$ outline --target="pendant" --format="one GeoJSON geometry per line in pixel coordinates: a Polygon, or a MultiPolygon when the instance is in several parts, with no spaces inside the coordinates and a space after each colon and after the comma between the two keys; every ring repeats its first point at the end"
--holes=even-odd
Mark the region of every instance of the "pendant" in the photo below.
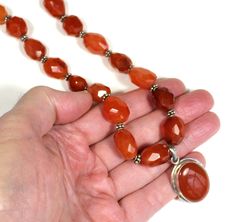
{"type": "Polygon", "coordinates": [[[196,202],[200,201],[205,198],[209,191],[209,188],[210,184],[208,175],[202,164],[202,163],[195,159],[191,158],[186,158],[179,160],[176,162],[171,174],[171,178],[172,186],[176,194],[178,195],[179,199],[183,200],[187,202],[196,202]]]}

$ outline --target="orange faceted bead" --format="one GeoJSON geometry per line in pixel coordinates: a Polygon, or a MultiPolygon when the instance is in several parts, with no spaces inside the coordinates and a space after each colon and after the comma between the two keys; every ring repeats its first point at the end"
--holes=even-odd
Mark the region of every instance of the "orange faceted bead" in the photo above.
{"type": "Polygon", "coordinates": [[[59,79],[64,79],[66,75],[67,73],[68,75],[68,68],[65,62],[58,58],[48,58],[46,62],[42,65],[44,65],[44,69],[48,76],[59,79]]]}
{"type": "Polygon", "coordinates": [[[129,160],[134,159],[137,155],[137,145],[135,140],[133,136],[128,130],[123,129],[115,132],[114,136],[114,140],[117,148],[120,153],[121,153],[125,160],[129,160]]]}
{"type": "Polygon", "coordinates": [[[112,66],[120,71],[120,72],[127,73],[129,72],[132,65],[133,65],[131,59],[125,55],[123,54],[117,53],[113,53],[110,57],[110,61],[112,66]]]}
{"type": "Polygon", "coordinates": [[[168,146],[165,144],[158,144],[147,147],[143,150],[141,154],[141,164],[145,165],[146,166],[150,166],[152,167],[160,165],[165,163],[170,160],[170,156],[168,146]]]}
{"type": "Polygon", "coordinates": [[[85,79],[79,76],[70,76],[68,80],[70,90],[75,92],[82,91],[86,90],[88,86],[88,85],[85,79]]]}
{"type": "Polygon", "coordinates": [[[104,100],[103,108],[102,110],[104,118],[108,121],[115,124],[121,123],[126,122],[130,114],[130,111],[127,105],[127,104],[117,97],[111,96],[104,100]]]}
{"type": "Polygon", "coordinates": [[[95,33],[87,33],[84,37],[84,43],[86,48],[92,53],[99,55],[105,55],[105,54],[108,49],[108,45],[105,39],[102,35],[95,33]]]}
{"type": "Polygon", "coordinates": [[[18,38],[19,38],[26,34],[27,32],[27,26],[24,20],[21,18],[15,16],[13,17],[8,20],[7,19],[6,26],[7,32],[12,36],[18,38]]]}
{"type": "Polygon", "coordinates": [[[5,18],[8,14],[4,6],[0,5],[0,25],[5,23],[5,18]]]}
{"type": "Polygon", "coordinates": [[[64,1],[62,0],[44,0],[44,5],[48,12],[53,16],[59,18],[63,16],[64,14],[65,16],[65,8],[64,1]]]}
{"type": "Polygon", "coordinates": [[[76,16],[71,15],[71,16],[66,17],[63,22],[63,27],[65,31],[66,31],[68,35],[77,36],[78,36],[83,29],[83,25],[80,19],[76,16]]]}
{"type": "Polygon", "coordinates": [[[188,200],[192,202],[196,202],[200,201],[205,198],[209,191],[210,181],[209,183],[209,178],[206,172],[203,167],[195,163],[191,162],[184,164],[181,168],[178,174],[178,183],[179,189],[183,196],[188,200]]]}
{"type": "Polygon", "coordinates": [[[27,55],[34,60],[40,61],[41,60],[44,55],[45,57],[46,52],[46,48],[45,47],[40,41],[32,39],[27,39],[24,43],[24,48],[27,55]]]}
{"type": "Polygon", "coordinates": [[[185,125],[182,119],[176,116],[173,117],[169,118],[168,118],[161,127],[162,135],[165,140],[170,144],[175,145],[179,144],[184,138],[185,134],[185,125]]]}
{"type": "Polygon", "coordinates": [[[169,91],[167,88],[161,88],[157,89],[157,90],[153,92],[154,97],[156,101],[157,108],[159,108],[165,110],[169,110],[173,108],[174,107],[175,99],[174,95],[170,92],[169,91]]]}
{"type": "Polygon", "coordinates": [[[99,103],[103,101],[103,96],[106,94],[111,94],[111,92],[110,88],[102,84],[97,83],[92,85],[88,88],[88,92],[92,95],[93,101],[99,103]]]}
{"type": "Polygon", "coordinates": [[[152,72],[146,69],[137,67],[134,67],[129,73],[131,80],[134,84],[141,88],[145,89],[149,89],[155,84],[157,79],[156,75],[152,72]]]}

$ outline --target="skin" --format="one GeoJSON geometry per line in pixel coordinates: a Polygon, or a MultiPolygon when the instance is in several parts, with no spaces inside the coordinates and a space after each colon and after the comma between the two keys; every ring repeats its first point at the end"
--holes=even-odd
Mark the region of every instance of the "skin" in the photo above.
{"type": "MultiPolygon", "coordinates": [[[[86,92],[77,93],[57,91],[46,87],[37,87],[25,94],[11,111],[0,118],[0,221],[11,222],[21,221],[28,222],[116,222],[144,222],[175,197],[171,187],[169,178],[170,168],[169,163],[152,168],[135,165],[131,162],[125,162],[115,148],[112,138],[113,126],[104,119],[101,113],[101,106],[92,107],[92,100],[90,95],[86,92]]],[[[219,121],[217,116],[209,111],[213,105],[213,100],[210,94],[203,90],[197,90],[193,92],[186,92],[184,85],[178,80],[174,79],[160,80],[160,85],[169,88],[178,98],[176,104],[176,112],[187,124],[187,132],[184,141],[176,148],[180,156],[188,155],[206,163],[201,154],[192,151],[207,140],[219,130],[219,121]]],[[[129,121],[126,126],[134,135],[139,147],[155,143],[160,140],[159,125],[164,118],[164,114],[154,108],[149,93],[143,90],[136,90],[120,96],[129,105],[131,113],[129,121]]]]}

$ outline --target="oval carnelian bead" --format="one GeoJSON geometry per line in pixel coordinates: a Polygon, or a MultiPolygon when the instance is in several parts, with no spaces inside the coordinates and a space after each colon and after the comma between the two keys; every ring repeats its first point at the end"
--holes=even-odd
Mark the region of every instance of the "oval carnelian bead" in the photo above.
{"type": "Polygon", "coordinates": [[[93,99],[94,102],[99,103],[103,101],[103,96],[107,94],[111,94],[111,92],[110,88],[102,84],[97,83],[92,85],[88,88],[88,91],[91,95],[93,99]]]}
{"type": "Polygon", "coordinates": [[[65,62],[58,58],[48,58],[44,64],[43,65],[45,71],[48,76],[58,79],[64,79],[65,77],[68,73],[68,68],[65,62]]]}
{"type": "Polygon", "coordinates": [[[115,124],[122,123],[123,123],[128,120],[130,113],[130,111],[126,103],[121,100],[120,98],[112,96],[111,96],[107,98],[106,98],[103,104],[103,107],[102,112],[105,119],[110,122],[115,124]]]}
{"type": "Polygon", "coordinates": [[[25,22],[22,18],[14,16],[14,17],[11,18],[7,20],[6,25],[6,29],[9,34],[14,37],[19,38],[23,36],[27,33],[27,26],[25,22]]]}
{"type": "Polygon", "coordinates": [[[5,23],[5,18],[8,14],[4,6],[0,5],[0,25],[5,23]]]}
{"type": "Polygon", "coordinates": [[[167,111],[168,110],[172,109],[174,107],[175,99],[174,95],[170,92],[169,91],[167,88],[158,88],[157,90],[153,92],[153,95],[155,99],[157,108],[159,108],[167,111]]]}
{"type": "Polygon", "coordinates": [[[134,159],[137,155],[137,151],[138,151],[136,142],[133,136],[128,130],[124,129],[116,131],[114,135],[114,139],[116,146],[118,150],[121,154],[125,160],[129,160],[134,159]]]}
{"type": "Polygon", "coordinates": [[[175,145],[179,144],[184,138],[185,134],[185,125],[182,119],[176,116],[168,118],[162,125],[161,128],[163,138],[170,144],[175,145]]]}
{"type": "Polygon", "coordinates": [[[160,165],[165,163],[169,161],[170,160],[170,156],[168,146],[165,144],[157,144],[148,147],[143,150],[141,154],[141,164],[145,165],[146,166],[150,166],[152,167],[160,165]]]}
{"type": "Polygon", "coordinates": [[[34,39],[27,39],[24,43],[24,48],[26,53],[31,59],[39,61],[44,57],[46,53],[46,49],[44,45],[39,41],[34,39]]]}
{"type": "Polygon", "coordinates": [[[91,53],[99,55],[105,55],[105,54],[108,49],[108,44],[103,36],[99,34],[95,33],[87,33],[84,37],[84,44],[85,46],[91,53]]]}
{"type": "Polygon", "coordinates": [[[112,66],[120,71],[120,72],[127,73],[129,72],[133,64],[130,58],[125,55],[126,54],[116,53],[112,53],[110,57],[110,61],[112,66]]]}
{"type": "Polygon", "coordinates": [[[155,84],[157,79],[156,75],[152,72],[146,69],[137,67],[132,68],[129,73],[132,83],[133,83],[139,87],[145,89],[149,89],[155,84]]]}
{"type": "Polygon", "coordinates": [[[59,18],[63,16],[64,14],[65,16],[65,5],[63,0],[44,0],[44,5],[48,12],[53,16],[59,18]]]}
{"type": "Polygon", "coordinates": [[[83,25],[81,21],[77,16],[71,15],[72,16],[68,16],[64,19],[63,23],[63,27],[67,34],[70,35],[74,36],[78,36],[83,29],[83,25]]]}
{"type": "Polygon", "coordinates": [[[88,85],[85,79],[79,76],[70,76],[68,80],[70,90],[74,92],[83,91],[87,89],[88,85]]]}
{"type": "Polygon", "coordinates": [[[197,202],[200,201],[205,198],[209,191],[210,183],[209,178],[204,168],[198,164],[197,164],[193,162],[188,162],[183,165],[180,169],[178,173],[178,182],[179,190],[184,197],[189,201],[193,202],[197,202]]]}

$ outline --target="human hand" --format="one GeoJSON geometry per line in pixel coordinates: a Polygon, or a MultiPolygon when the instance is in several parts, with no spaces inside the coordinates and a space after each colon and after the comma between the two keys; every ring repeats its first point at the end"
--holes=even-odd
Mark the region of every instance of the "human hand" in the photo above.
{"type": "MultiPolygon", "coordinates": [[[[138,166],[129,161],[124,161],[115,148],[112,137],[113,126],[103,118],[99,105],[91,109],[92,101],[90,96],[87,92],[76,93],[56,91],[45,87],[37,87],[26,94],[11,111],[3,116],[0,120],[0,222],[7,222],[92,222],[145,222],[156,212],[175,197],[169,181],[169,163],[153,168],[138,166]]],[[[187,124],[187,131],[185,139],[177,149],[179,156],[189,155],[205,163],[203,156],[196,152],[188,154],[195,148],[215,134],[219,128],[219,120],[214,113],[209,112],[213,105],[213,100],[209,93],[202,90],[186,93],[183,84],[177,79],[160,80],[159,85],[167,87],[177,96],[181,95],[176,102],[176,112],[187,124]]],[[[126,126],[134,135],[140,147],[147,144],[152,144],[160,140],[159,133],[159,125],[165,116],[159,111],[154,109],[147,91],[137,90],[120,96],[129,104],[131,112],[130,121],[126,126]]]]}

